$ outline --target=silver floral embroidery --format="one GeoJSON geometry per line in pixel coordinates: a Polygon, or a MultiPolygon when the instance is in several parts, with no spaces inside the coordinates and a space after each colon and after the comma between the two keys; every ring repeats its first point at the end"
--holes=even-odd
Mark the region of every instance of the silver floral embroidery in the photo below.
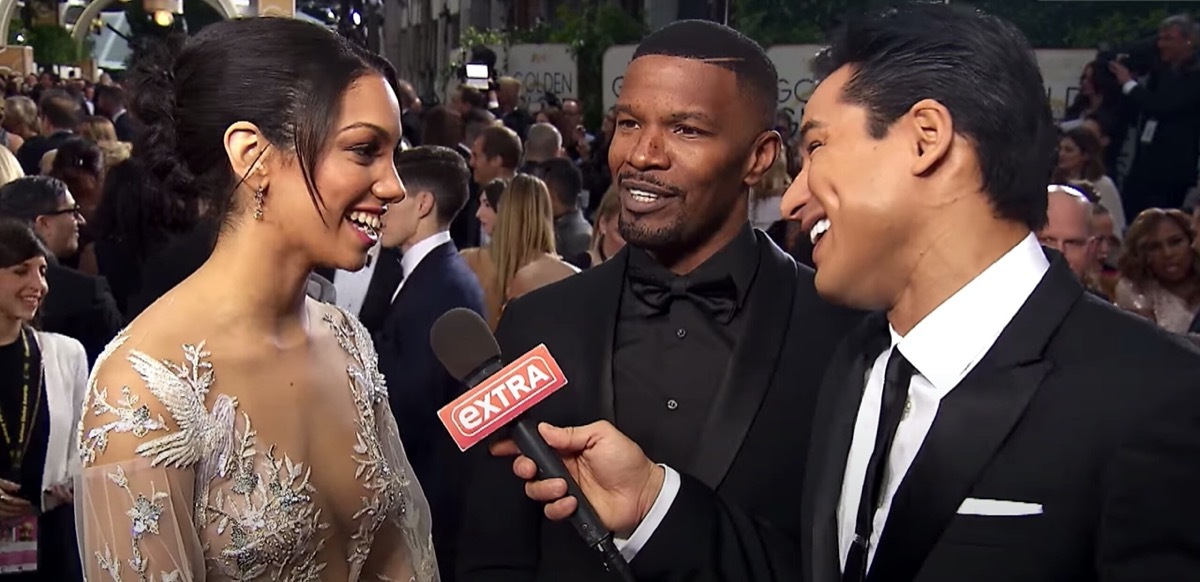
{"type": "MultiPolygon", "coordinates": [[[[163,500],[168,498],[168,493],[158,491],[152,486],[149,498],[141,493],[135,494],[130,488],[128,479],[123,468],[118,465],[113,472],[107,474],[108,479],[125,492],[131,502],[131,508],[125,513],[130,519],[131,551],[128,563],[140,582],[154,582],[154,576],[148,573],[149,563],[143,552],[142,543],[145,535],[159,535],[159,522],[164,509],[163,500]]],[[[120,560],[114,557],[110,546],[106,544],[103,553],[96,551],[95,556],[101,569],[108,573],[114,582],[120,582],[120,560]]],[[[181,573],[177,570],[170,572],[163,572],[158,579],[164,582],[178,580],[181,573]]]]}
{"type": "MultiPolygon", "coordinates": [[[[234,580],[266,578],[296,582],[319,582],[326,565],[316,559],[327,543],[322,533],[329,528],[314,500],[316,492],[310,480],[311,469],[268,446],[261,449],[248,415],[237,412],[238,399],[222,394],[215,395],[209,408],[205,404],[215,378],[204,343],[183,346],[184,358],[181,364],[156,359],[132,349],[126,357],[149,391],[170,414],[170,425],[126,388],[116,402],[110,404],[106,390],[88,386],[95,414],[113,416],[112,420],[78,436],[90,464],[103,451],[112,432],[126,432],[147,440],[134,449],[139,456],[150,459],[152,467],[195,468],[194,525],[201,537],[207,569],[234,580]]],[[[378,528],[390,520],[402,529],[409,550],[385,548],[381,551],[402,551],[410,557],[411,577],[406,572],[401,579],[411,582],[437,579],[437,572],[427,525],[418,528],[417,510],[407,502],[406,487],[414,486],[394,445],[381,443],[380,430],[397,431],[387,414],[387,392],[371,339],[358,321],[343,311],[338,319],[328,314],[324,318],[350,360],[347,370],[350,393],[357,411],[354,452],[355,476],[365,490],[346,554],[351,582],[360,578],[378,528]],[[387,459],[400,459],[397,467],[387,459]]],[[[147,575],[149,564],[136,546],[131,554],[113,553],[107,545],[95,554],[101,568],[119,582],[124,555],[141,582],[174,582],[182,579],[180,572],[162,573],[157,581],[147,575]]],[[[131,496],[131,536],[156,535],[166,494],[151,492],[150,497],[131,496]]],[[[105,358],[124,337],[119,337],[106,351],[105,358]]]]}
{"type": "Polygon", "coordinates": [[[351,391],[358,413],[356,421],[357,432],[353,458],[357,466],[355,477],[362,480],[368,495],[361,498],[362,505],[353,518],[359,521],[357,531],[352,535],[348,558],[351,568],[351,580],[357,579],[367,559],[375,533],[396,509],[404,511],[401,489],[407,484],[406,476],[393,471],[384,457],[375,420],[375,406],[385,401],[386,389],[382,374],[378,370],[377,357],[366,331],[352,327],[359,321],[342,313],[340,321],[331,314],[326,314],[324,320],[331,328],[339,344],[351,358],[347,368],[351,391]]]}
{"type": "Polygon", "coordinates": [[[331,328],[341,347],[351,357],[347,372],[351,381],[350,388],[358,411],[356,444],[353,457],[358,467],[355,476],[361,478],[369,496],[362,497],[362,506],[354,518],[362,518],[351,541],[348,558],[351,566],[351,580],[357,579],[366,560],[376,531],[389,520],[403,533],[414,574],[412,582],[437,579],[437,567],[431,533],[418,539],[420,516],[416,507],[412,506],[406,496],[408,488],[417,486],[407,474],[403,463],[396,467],[391,466],[380,437],[381,431],[399,432],[389,412],[381,418],[379,410],[389,410],[386,382],[378,367],[378,357],[369,334],[359,320],[338,307],[339,317],[328,313],[323,319],[331,328]],[[380,422],[385,417],[389,422],[380,422]]]}
{"type": "Polygon", "coordinates": [[[244,425],[239,441],[240,451],[230,469],[233,474],[233,497],[217,490],[206,513],[209,517],[208,526],[215,526],[217,535],[229,535],[228,545],[219,551],[219,556],[210,557],[224,574],[239,580],[248,580],[270,573],[271,580],[302,581],[317,581],[326,566],[315,559],[324,546],[324,539],[318,538],[318,533],[328,528],[328,524],[320,521],[321,511],[313,504],[314,488],[310,482],[310,470],[284,455],[282,461],[276,458],[273,446],[259,456],[254,445],[255,433],[251,426],[249,417],[243,414],[244,425]],[[257,471],[253,460],[262,457],[257,471]]]}
{"type": "Polygon", "coordinates": [[[118,419],[90,429],[80,447],[83,464],[92,464],[98,453],[102,453],[107,447],[109,434],[113,432],[122,433],[130,433],[140,438],[147,436],[150,432],[166,430],[166,425],[161,416],[152,417],[148,406],[139,404],[139,398],[131,393],[129,387],[122,387],[120,396],[113,405],[108,402],[107,388],[93,389],[94,399],[91,407],[95,416],[110,414],[118,419]]]}

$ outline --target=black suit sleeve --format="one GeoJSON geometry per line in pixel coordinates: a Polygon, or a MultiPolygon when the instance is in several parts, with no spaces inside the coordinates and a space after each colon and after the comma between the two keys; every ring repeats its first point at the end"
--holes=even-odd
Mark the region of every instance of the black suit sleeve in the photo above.
{"type": "Polygon", "coordinates": [[[1106,472],[1101,522],[1097,542],[1099,580],[1106,582],[1151,582],[1195,579],[1200,568],[1200,505],[1195,502],[1200,485],[1200,375],[1190,374],[1180,396],[1168,402],[1145,420],[1140,430],[1134,431],[1118,449],[1106,472]]]}
{"type": "Polygon", "coordinates": [[[1125,97],[1138,108],[1140,112],[1150,116],[1157,116],[1182,114],[1192,110],[1200,99],[1200,71],[1193,70],[1185,73],[1179,81],[1159,86],[1152,90],[1143,83],[1138,83],[1125,97]]]}
{"type": "MultiPolygon", "coordinates": [[[[482,442],[470,451],[470,469],[471,483],[467,490],[461,534],[459,539],[458,582],[529,582],[534,579],[540,557],[540,540],[543,515],[539,506],[525,496],[523,482],[512,473],[512,459],[492,457],[482,442]]],[[[520,331],[528,325],[531,305],[519,299],[509,304],[495,333],[506,358],[522,354],[531,347],[520,331]]]]}
{"type": "Polygon", "coordinates": [[[738,580],[761,582],[792,582],[802,579],[799,545],[781,532],[723,502],[717,494],[692,477],[681,474],[680,489],[668,512],[651,537],[631,562],[637,580],[644,582],[722,582],[738,580]]]}
{"type": "Polygon", "coordinates": [[[84,345],[90,365],[94,363],[96,359],[107,345],[121,330],[125,324],[124,318],[120,311],[105,279],[99,277],[91,279],[96,282],[90,296],[90,305],[79,320],[80,325],[79,334],[75,337],[84,345]]]}

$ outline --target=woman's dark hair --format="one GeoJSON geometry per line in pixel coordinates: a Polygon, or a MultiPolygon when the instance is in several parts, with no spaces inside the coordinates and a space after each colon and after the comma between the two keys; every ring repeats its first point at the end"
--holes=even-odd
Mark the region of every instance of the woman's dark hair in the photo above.
{"type": "Polygon", "coordinates": [[[22,263],[36,257],[51,258],[52,254],[28,224],[22,221],[8,218],[0,218],[0,268],[8,268],[22,263]]]}
{"type": "Polygon", "coordinates": [[[96,203],[99,196],[103,169],[103,155],[98,145],[91,141],[79,138],[71,138],[58,147],[49,174],[63,181],[80,204],[87,206],[96,203]]]}
{"type": "MultiPolygon", "coordinates": [[[[1179,209],[1149,208],[1139,213],[1128,228],[1118,260],[1118,269],[1122,276],[1138,284],[1143,284],[1154,279],[1154,274],[1150,267],[1150,260],[1144,247],[1146,239],[1152,237],[1161,223],[1170,222],[1178,226],[1188,239],[1190,248],[1197,234],[1192,226],[1190,217],[1179,209]]],[[[1200,252],[1192,248],[1193,257],[1192,278],[1200,281],[1200,252]]],[[[1190,303],[1195,298],[1189,298],[1190,303]]]]}
{"type": "MultiPolygon", "coordinates": [[[[1069,140],[1079,149],[1085,160],[1080,176],[1072,176],[1067,179],[1082,178],[1089,181],[1095,181],[1105,176],[1104,152],[1099,140],[1090,130],[1078,126],[1066,132],[1060,138],[1069,140]]],[[[1055,179],[1061,178],[1056,175],[1055,179]]]]}
{"type": "Polygon", "coordinates": [[[314,176],[339,110],[344,92],[357,79],[371,73],[380,74],[395,88],[395,72],[386,61],[323,27],[296,19],[263,17],[221,21],[208,26],[192,38],[170,37],[149,50],[132,65],[130,111],[148,127],[142,141],[135,146],[135,152],[168,195],[206,202],[210,211],[225,216],[232,208],[233,192],[245,177],[234,175],[223,146],[223,135],[231,124],[242,120],[256,125],[273,147],[295,154],[315,207],[322,204],[314,176]],[[264,50],[264,47],[286,47],[286,50],[264,50]]]}
{"type": "Polygon", "coordinates": [[[195,223],[198,212],[178,198],[160,195],[150,182],[150,178],[140,160],[129,159],[108,170],[103,187],[103,194],[91,225],[94,229],[96,239],[122,243],[137,256],[143,258],[150,255],[168,240],[170,235],[186,233],[195,223]]]}
{"type": "Polygon", "coordinates": [[[491,181],[481,189],[481,195],[487,202],[494,211],[498,211],[499,207],[499,203],[502,195],[508,187],[510,181],[502,178],[498,178],[491,181]]]}

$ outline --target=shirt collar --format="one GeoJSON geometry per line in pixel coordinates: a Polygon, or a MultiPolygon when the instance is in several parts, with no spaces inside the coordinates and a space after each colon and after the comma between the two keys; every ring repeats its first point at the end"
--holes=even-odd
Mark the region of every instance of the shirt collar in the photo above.
{"type": "Polygon", "coordinates": [[[403,271],[405,277],[409,276],[426,256],[436,248],[441,245],[451,241],[451,235],[446,231],[440,231],[416,243],[408,250],[403,253],[401,260],[403,271]]]}
{"type": "Polygon", "coordinates": [[[898,348],[919,373],[941,392],[947,392],[959,383],[989,350],[1033,292],[1049,268],[1049,262],[1035,236],[1032,232],[1004,255],[922,319],[907,335],[901,336],[888,324],[893,346],[898,348]]]}
{"type": "MultiPolygon", "coordinates": [[[[735,237],[721,249],[695,269],[684,276],[697,280],[709,280],[718,279],[727,275],[732,278],[737,289],[739,308],[744,305],[748,296],[750,287],[757,272],[759,263],[759,254],[756,236],[748,221],[735,237]]],[[[659,263],[645,250],[630,246],[629,266],[646,271],[665,281],[670,281],[677,276],[659,263]]]]}

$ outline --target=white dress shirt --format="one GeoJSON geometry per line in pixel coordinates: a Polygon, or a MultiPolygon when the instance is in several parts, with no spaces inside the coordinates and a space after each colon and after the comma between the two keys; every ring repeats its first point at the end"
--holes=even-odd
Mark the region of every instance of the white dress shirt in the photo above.
{"type": "Polygon", "coordinates": [[[350,313],[358,316],[362,307],[371,282],[380,251],[380,245],[376,244],[368,250],[366,265],[358,271],[348,271],[339,269],[335,272],[333,283],[336,290],[336,304],[350,313]]]}
{"type": "Polygon", "coordinates": [[[403,252],[401,261],[403,274],[403,278],[394,293],[391,299],[393,303],[407,281],[409,276],[429,253],[440,245],[451,242],[451,235],[446,231],[441,231],[416,243],[408,250],[403,252]]]}
{"type": "Polygon", "coordinates": [[[892,500],[933,424],[942,399],[959,384],[987,353],[1042,279],[1050,265],[1035,235],[1031,234],[925,317],[904,337],[889,326],[893,344],[876,359],[869,375],[859,409],[847,460],[837,513],[840,564],[844,570],[847,555],[855,535],[856,518],[869,459],[873,451],[880,415],[885,369],[892,350],[899,349],[916,371],[910,382],[905,413],[899,425],[884,468],[881,503],[874,515],[872,532],[868,549],[868,569],[873,559],[877,544],[884,529],[892,500]]]}
{"type": "MultiPolygon", "coordinates": [[[[876,358],[863,394],[849,451],[837,513],[839,541],[839,560],[843,568],[854,533],[855,520],[869,458],[872,452],[880,413],[884,373],[891,350],[898,347],[917,371],[910,384],[908,405],[892,445],[884,472],[884,488],[881,506],[876,512],[868,554],[868,565],[872,560],[894,496],[934,422],[940,402],[983,358],[1043,278],[1049,267],[1049,263],[1036,237],[1032,233],[928,315],[903,338],[891,328],[892,346],[876,358]]],[[[667,466],[666,481],[647,516],[629,538],[616,540],[618,549],[630,561],[650,538],[665,516],[679,490],[679,475],[667,466]]]]}

